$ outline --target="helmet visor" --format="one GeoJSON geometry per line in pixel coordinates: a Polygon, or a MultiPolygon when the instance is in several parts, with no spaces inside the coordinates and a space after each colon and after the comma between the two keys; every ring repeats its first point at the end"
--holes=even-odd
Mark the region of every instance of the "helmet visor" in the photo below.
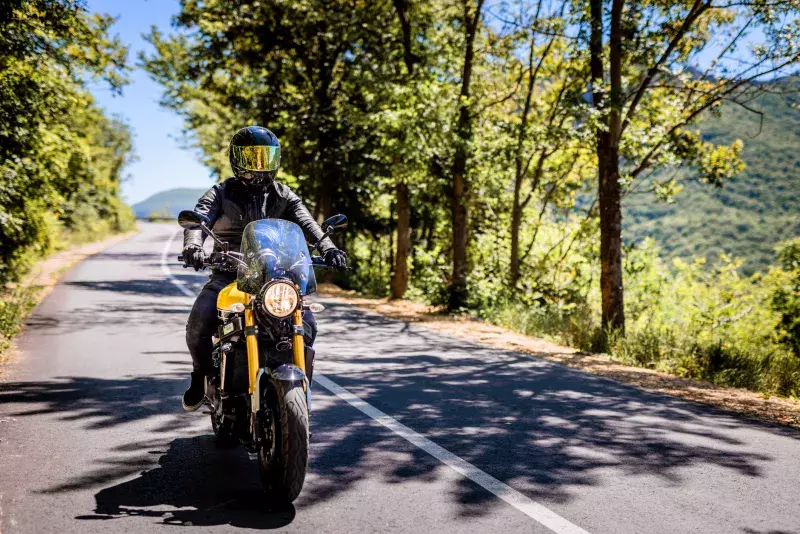
{"type": "Polygon", "coordinates": [[[275,171],[279,168],[280,160],[280,146],[243,146],[231,145],[230,150],[231,164],[242,169],[249,171],[275,171]]]}

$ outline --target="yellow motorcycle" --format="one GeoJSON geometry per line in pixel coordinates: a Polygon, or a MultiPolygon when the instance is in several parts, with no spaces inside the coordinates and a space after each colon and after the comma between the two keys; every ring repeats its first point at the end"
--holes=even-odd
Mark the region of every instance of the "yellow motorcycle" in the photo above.
{"type": "MultiPolygon", "coordinates": [[[[293,222],[277,219],[267,219],[251,222],[244,229],[240,253],[234,252],[211,231],[208,217],[193,211],[184,211],[179,214],[179,224],[186,229],[200,229],[216,243],[217,252],[211,254],[204,265],[218,269],[236,271],[236,280],[219,292],[217,303],[220,324],[217,334],[212,337],[214,374],[206,378],[205,391],[214,433],[220,442],[241,442],[251,454],[257,454],[262,483],[272,501],[293,502],[302,490],[308,464],[310,389],[315,353],[304,341],[303,310],[322,311],[322,305],[304,303],[305,297],[316,290],[315,267],[327,267],[319,256],[312,256],[300,227],[293,222]]],[[[347,229],[347,217],[336,214],[321,225],[326,237],[347,229]]]]}

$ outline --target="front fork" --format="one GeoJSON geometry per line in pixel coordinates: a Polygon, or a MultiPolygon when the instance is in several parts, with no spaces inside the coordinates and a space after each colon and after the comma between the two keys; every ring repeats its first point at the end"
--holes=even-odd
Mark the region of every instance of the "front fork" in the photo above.
{"type": "MultiPolygon", "coordinates": [[[[260,409],[260,379],[265,370],[259,368],[259,355],[255,313],[253,309],[253,298],[244,311],[245,327],[245,332],[249,377],[249,392],[251,396],[251,415],[254,422],[255,415],[260,409]]],[[[292,318],[293,346],[293,362],[306,376],[304,336],[302,317],[302,305],[293,314],[292,318]]],[[[308,406],[310,411],[309,384],[305,379],[302,385],[306,394],[308,406]]]]}
{"type": "Polygon", "coordinates": [[[307,373],[305,366],[304,329],[302,319],[302,307],[300,307],[293,313],[293,355],[294,365],[303,371],[304,376],[307,373]]]}

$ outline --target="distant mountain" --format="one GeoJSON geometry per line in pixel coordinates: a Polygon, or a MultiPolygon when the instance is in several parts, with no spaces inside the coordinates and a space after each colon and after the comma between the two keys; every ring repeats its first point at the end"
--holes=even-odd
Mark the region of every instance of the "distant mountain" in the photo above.
{"type": "MultiPolygon", "coordinates": [[[[724,103],[721,116],[708,119],[698,126],[704,138],[715,143],[729,143],[740,138],[744,144],[742,157],[747,166],[743,172],[718,189],[703,183],[688,182],[672,204],[659,203],[650,195],[632,195],[626,200],[623,222],[625,241],[637,241],[648,236],[653,237],[667,256],[687,258],[699,256],[715,259],[722,251],[744,260],[743,271],[748,274],[765,269],[775,261],[774,247],[779,243],[800,235],[800,92],[791,92],[785,95],[768,93],[747,105],[764,113],[762,125],[759,116],[731,103],[724,103]]],[[[792,77],[773,82],[781,92],[800,91],[800,78],[792,77]]]]}
{"type": "Polygon", "coordinates": [[[176,217],[181,210],[191,209],[196,205],[197,201],[208,189],[177,188],[157,193],[146,199],[133,205],[132,207],[137,218],[145,218],[155,216],[163,217],[167,218],[172,217],[176,217]]]}

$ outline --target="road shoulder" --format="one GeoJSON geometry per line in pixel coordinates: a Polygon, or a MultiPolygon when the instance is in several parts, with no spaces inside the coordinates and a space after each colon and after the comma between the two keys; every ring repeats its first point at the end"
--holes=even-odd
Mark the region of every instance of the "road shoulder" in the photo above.
{"type": "Polygon", "coordinates": [[[404,300],[398,301],[366,297],[354,291],[343,290],[332,284],[321,284],[319,291],[320,295],[389,317],[420,326],[461,339],[465,339],[491,347],[522,353],[577,369],[649,391],[661,393],[691,401],[714,406],[732,412],[761,420],[800,429],[800,401],[765,395],[738,388],[718,387],[708,382],[678,377],[650,369],[625,365],[604,354],[585,353],[539,338],[524,335],[471,317],[446,315],[429,306],[404,300]]]}

